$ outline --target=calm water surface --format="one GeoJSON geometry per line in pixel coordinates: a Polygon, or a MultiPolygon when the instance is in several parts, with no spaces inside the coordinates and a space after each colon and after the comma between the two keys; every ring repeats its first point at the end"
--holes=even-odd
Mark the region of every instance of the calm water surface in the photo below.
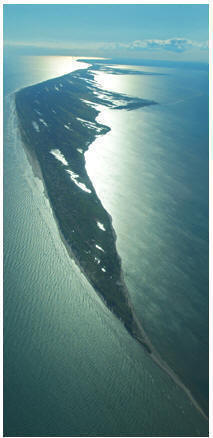
{"type": "Polygon", "coordinates": [[[97,119],[111,127],[111,131],[104,137],[95,141],[87,154],[87,170],[103,203],[113,218],[113,224],[118,237],[117,248],[122,258],[126,281],[139,318],[158,350],[183,379],[205,406],[208,405],[208,160],[208,73],[204,71],[192,71],[143,67],[134,67],[139,70],[162,72],[166,76],[118,76],[100,73],[96,75],[97,82],[107,89],[157,101],[159,105],[129,112],[123,111],[103,110],[97,119]]]}
{"type": "MultiPolygon", "coordinates": [[[[201,436],[207,435],[207,424],[180,389],[153,363],[140,346],[129,335],[117,319],[109,312],[68,255],[60,239],[48,200],[44,195],[42,184],[33,174],[22,147],[11,102],[8,96],[13,90],[67,72],[67,59],[65,69],[58,71],[55,67],[63,64],[62,56],[52,62],[48,56],[34,59],[8,60],[5,64],[5,89],[4,182],[4,425],[4,435],[15,436],[201,436]]],[[[141,138],[148,140],[149,124],[161,131],[160,108],[129,113],[121,112],[103,112],[102,117],[112,128],[107,150],[107,134],[102,140],[100,157],[104,163],[100,173],[97,168],[95,158],[90,160],[93,164],[93,181],[101,198],[113,217],[113,223],[118,236],[118,249],[123,259],[123,265],[130,292],[138,313],[150,334],[158,343],[157,327],[162,350],[168,353],[170,336],[177,336],[179,324],[178,296],[175,320],[172,303],[175,296],[168,298],[167,283],[163,286],[161,282],[171,281],[170,274],[163,280],[160,274],[167,264],[171,272],[171,257],[175,257],[178,240],[170,231],[165,242],[165,220],[157,214],[160,208],[164,214],[172,214],[168,206],[167,196],[158,176],[162,177],[160,157],[165,156],[160,139],[155,138],[155,150],[151,151],[144,139],[142,150],[141,138]],[[163,243],[174,248],[167,260],[162,258],[165,250],[163,243]],[[148,189],[148,184],[155,184],[155,198],[148,189]],[[168,323],[163,324],[163,311],[168,313],[168,323]],[[129,126],[127,138],[123,125],[124,120],[129,126]],[[167,325],[167,334],[165,345],[163,340],[167,325]],[[140,206],[144,196],[144,210],[140,206]],[[107,171],[110,153],[111,161],[107,171]],[[163,193],[166,198],[162,204],[163,193]]],[[[172,279],[179,277],[176,266],[172,279]]],[[[119,84],[125,88],[126,75],[119,84]]],[[[196,282],[193,294],[198,295],[196,282]]],[[[169,190],[173,190],[173,184],[167,184],[169,190]]],[[[171,350],[172,359],[178,355],[171,350]]],[[[94,145],[88,155],[92,157],[94,145]]],[[[192,313],[196,306],[191,303],[192,313]]],[[[206,266],[203,258],[203,273],[206,266]]],[[[185,263],[187,270],[192,265],[185,263]]],[[[177,154],[171,147],[170,153],[177,154]]],[[[199,245],[204,240],[200,236],[199,245]]],[[[181,306],[183,314],[187,311],[181,306]]],[[[133,94],[134,90],[125,90],[133,94]]]]}

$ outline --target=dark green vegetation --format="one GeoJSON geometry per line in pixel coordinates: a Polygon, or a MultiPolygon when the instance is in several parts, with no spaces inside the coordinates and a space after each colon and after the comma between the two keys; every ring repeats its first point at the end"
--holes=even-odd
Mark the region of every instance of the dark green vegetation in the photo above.
{"type": "Polygon", "coordinates": [[[109,215],[103,207],[86,172],[84,153],[97,136],[105,134],[109,128],[96,122],[98,111],[93,104],[100,104],[117,109],[133,109],[156,103],[101,90],[97,88],[91,68],[87,70],[82,70],[20,90],[15,95],[16,106],[22,138],[33,160],[38,162],[50,201],[61,232],[73,255],[90,282],[103,299],[107,305],[124,324],[129,332],[150,351],[148,344],[144,341],[128,300],[126,289],[122,279],[121,262],[116,250],[115,242],[116,238],[109,215]]]}

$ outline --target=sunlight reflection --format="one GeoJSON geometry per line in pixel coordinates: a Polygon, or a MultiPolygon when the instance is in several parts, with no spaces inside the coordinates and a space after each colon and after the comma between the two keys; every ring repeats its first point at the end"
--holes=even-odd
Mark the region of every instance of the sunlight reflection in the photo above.
{"type": "MultiPolygon", "coordinates": [[[[116,142],[113,134],[111,130],[108,133],[102,136],[98,136],[93,143],[89,146],[89,150],[85,153],[86,167],[87,172],[94,185],[96,191],[103,201],[103,195],[102,197],[103,192],[107,193],[108,189],[112,194],[113,198],[113,186],[111,186],[111,173],[110,164],[107,156],[114,152],[112,150],[116,150],[116,142]],[[107,191],[106,188],[106,183],[107,185],[107,191]]],[[[112,127],[112,120],[116,126],[117,115],[115,111],[105,107],[99,104],[98,110],[101,111],[97,118],[96,117],[97,122],[108,126],[112,127]]]]}
{"type": "Polygon", "coordinates": [[[112,74],[100,72],[95,70],[93,71],[94,75],[94,78],[97,84],[97,86],[104,90],[110,91],[114,91],[118,92],[118,85],[121,78],[119,74],[118,76],[112,74]]]}
{"type": "MultiPolygon", "coordinates": [[[[118,74],[107,73],[98,71],[94,71],[95,76],[94,76],[97,86],[104,90],[120,93],[134,97],[159,101],[160,100],[162,101],[164,94],[160,93],[159,84],[159,76],[147,75],[134,75],[134,80],[132,80],[131,74],[122,75],[118,74]]],[[[166,76],[160,77],[161,82],[168,80],[166,76]]],[[[143,71],[146,72],[144,66],[140,71],[137,67],[139,73],[143,71]]],[[[132,70],[135,69],[131,67],[132,70]]],[[[126,66],[122,66],[122,68],[126,66]]]]}
{"type": "Polygon", "coordinates": [[[29,64],[35,72],[37,70],[39,73],[42,69],[43,75],[45,74],[47,80],[53,78],[67,74],[75,70],[80,69],[87,68],[90,64],[83,62],[79,62],[76,60],[80,58],[69,56],[24,56],[23,58],[25,63],[29,64]]]}

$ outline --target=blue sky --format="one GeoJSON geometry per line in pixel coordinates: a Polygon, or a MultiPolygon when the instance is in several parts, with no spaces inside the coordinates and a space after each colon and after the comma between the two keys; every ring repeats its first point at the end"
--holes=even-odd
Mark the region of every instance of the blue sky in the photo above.
{"type": "Polygon", "coordinates": [[[11,49],[15,47],[19,52],[29,54],[67,54],[79,56],[112,56],[154,59],[208,61],[208,5],[164,4],[141,4],[133,5],[119,4],[115,5],[91,4],[73,5],[75,4],[61,5],[52,4],[46,5],[33,4],[25,5],[4,5],[4,40],[5,46],[11,49]]]}

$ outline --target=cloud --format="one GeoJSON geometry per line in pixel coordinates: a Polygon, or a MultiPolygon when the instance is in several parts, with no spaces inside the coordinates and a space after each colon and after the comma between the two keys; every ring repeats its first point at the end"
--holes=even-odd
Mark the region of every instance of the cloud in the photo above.
{"type": "Polygon", "coordinates": [[[142,50],[155,50],[162,49],[167,51],[178,52],[183,52],[191,48],[196,48],[202,50],[208,50],[208,41],[200,42],[194,41],[184,38],[173,38],[164,40],[156,39],[136,40],[129,43],[103,43],[102,46],[103,49],[125,49],[141,51],[142,50]]]}
{"type": "Polygon", "coordinates": [[[125,43],[117,42],[76,42],[53,42],[46,42],[38,41],[34,42],[18,41],[14,42],[10,41],[5,41],[5,46],[13,46],[25,48],[29,47],[30,48],[45,49],[54,50],[88,50],[86,49],[93,50],[116,51],[124,52],[122,51],[155,51],[162,50],[170,52],[182,53],[190,49],[204,50],[208,50],[208,41],[199,42],[191,40],[186,38],[181,38],[176,37],[168,39],[151,39],[137,40],[130,42],[125,43]]]}

